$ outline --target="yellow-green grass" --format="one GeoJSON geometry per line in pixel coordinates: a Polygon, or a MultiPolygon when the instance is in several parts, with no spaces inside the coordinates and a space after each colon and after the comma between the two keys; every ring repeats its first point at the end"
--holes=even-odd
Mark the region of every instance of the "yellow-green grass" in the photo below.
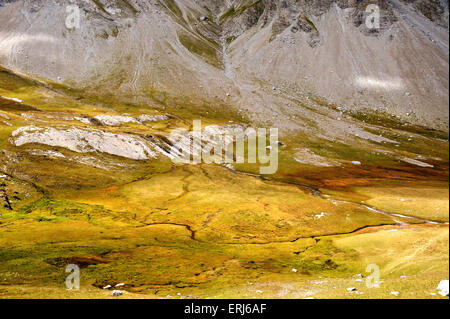
{"type": "MultiPolygon", "coordinates": [[[[391,298],[390,291],[401,291],[401,298],[436,298],[432,293],[448,271],[448,245],[439,233],[449,228],[425,228],[421,225],[413,226],[424,231],[412,233],[407,228],[395,226],[396,232],[388,232],[381,226],[354,231],[360,227],[394,223],[391,218],[371,212],[355,204],[338,204],[313,196],[306,188],[239,174],[218,166],[208,165],[171,167],[170,161],[144,165],[136,172],[118,172],[107,187],[91,167],[78,168],[79,176],[64,162],[45,160],[33,163],[28,157],[17,168],[35,176],[49,176],[38,179],[49,188],[45,196],[57,197],[22,203],[16,211],[3,210],[0,228],[0,280],[2,297],[57,297],[110,298],[111,292],[100,289],[109,284],[126,283],[124,298],[134,298],[136,292],[145,297],[177,298],[192,295],[202,298],[240,297],[245,298],[391,298]],[[380,264],[386,285],[379,289],[366,289],[364,285],[355,281],[353,274],[364,273],[367,262],[380,264]],[[64,289],[65,265],[78,262],[82,267],[82,292],[68,292],[64,289]],[[88,183],[77,189],[70,183],[62,183],[64,170],[59,171],[65,164],[70,175],[78,178],[92,174],[91,179],[100,181],[97,185],[88,183]],[[410,237],[416,240],[415,247],[427,251],[430,238],[439,237],[432,254],[417,254],[411,259],[406,258],[410,252],[406,246],[410,237]],[[401,266],[393,265],[392,259],[396,254],[408,262],[401,266]],[[349,294],[345,288],[354,286],[364,294],[349,294]],[[384,274],[388,266],[397,271],[392,278],[384,274]],[[389,234],[402,235],[406,231],[404,244],[389,234]],[[352,233],[348,235],[320,237],[335,233],[352,233]],[[44,167],[52,167],[51,174],[44,175],[44,167]],[[400,275],[407,275],[407,280],[400,280],[400,275]],[[323,211],[325,216],[316,218],[323,211]],[[383,230],[377,237],[377,229],[383,230]],[[384,251],[389,252],[384,259],[384,251]]],[[[367,196],[351,192],[348,196],[367,196]]],[[[417,183],[418,187],[426,188],[424,184],[417,183]]]]}
{"type": "Polygon", "coordinates": [[[112,292],[100,289],[109,284],[125,283],[124,291],[143,294],[147,297],[177,298],[181,296],[194,295],[201,298],[241,297],[246,298],[386,298],[395,297],[389,293],[398,290],[403,298],[430,298],[440,280],[448,279],[448,226],[392,226],[368,228],[354,234],[311,239],[304,239],[294,242],[262,244],[225,244],[195,241],[184,227],[172,225],[155,225],[143,227],[127,212],[112,212],[99,207],[54,200],[40,202],[18,212],[5,212],[8,222],[0,226],[0,284],[3,297],[108,298],[112,292]],[[81,292],[67,292],[64,287],[65,265],[75,263],[81,266],[81,292]],[[354,275],[361,273],[366,278],[365,268],[369,264],[377,264],[381,269],[381,288],[366,288],[364,283],[356,281],[354,275]],[[346,291],[347,287],[357,287],[362,294],[351,294],[346,291]]]}
{"type": "MultiPolygon", "coordinates": [[[[3,285],[0,284],[0,299],[117,299],[117,297],[113,297],[111,291],[107,290],[102,290],[90,287],[86,288],[81,287],[79,290],[68,290],[63,287],[46,287],[17,285],[19,286],[3,285]]],[[[122,291],[122,295],[119,299],[154,299],[159,297],[153,295],[148,295],[137,293],[133,293],[125,291],[122,291]]]]}
{"type": "Polygon", "coordinates": [[[125,209],[136,214],[136,220],[142,223],[166,222],[191,225],[199,240],[219,242],[255,242],[288,241],[319,234],[345,233],[367,225],[391,224],[395,223],[390,217],[374,213],[355,204],[336,203],[315,197],[305,190],[292,185],[262,181],[257,178],[233,173],[225,168],[214,166],[184,166],[163,174],[121,186],[88,190],[74,191],[67,195],[72,200],[89,204],[102,205],[108,209],[117,211],[125,209]]]}
{"type": "Polygon", "coordinates": [[[344,263],[345,256],[354,257],[352,252],[336,249],[327,241],[317,243],[313,238],[293,243],[262,245],[224,245],[198,242],[192,239],[186,229],[173,225],[156,225],[145,227],[138,227],[129,214],[108,212],[97,207],[61,202],[45,205],[36,205],[33,209],[19,212],[19,216],[8,216],[9,222],[0,228],[0,282],[4,285],[18,285],[56,288],[62,286],[65,277],[64,268],[69,262],[79,264],[82,268],[82,285],[100,288],[109,284],[126,283],[125,290],[146,293],[164,292],[164,296],[178,292],[206,297],[210,288],[244,283],[249,280],[264,281],[271,277],[285,280],[294,276],[308,276],[310,272],[327,273],[333,271],[346,274],[348,270],[344,263]],[[290,271],[294,267],[299,269],[299,275],[290,271]],[[299,255],[308,249],[305,255],[299,255]]]}
{"type": "Polygon", "coordinates": [[[367,197],[366,203],[372,206],[386,211],[438,221],[449,222],[449,196],[448,183],[431,182],[419,184],[420,183],[412,183],[400,182],[394,183],[392,182],[384,187],[363,187],[355,188],[354,191],[367,197]]]}
{"type": "MultiPolygon", "coordinates": [[[[93,93],[86,101],[71,98],[84,92],[73,92],[62,86],[59,92],[5,72],[0,72],[0,95],[23,99],[25,104],[1,101],[0,110],[11,118],[12,127],[0,125],[0,146],[6,152],[0,158],[1,167],[10,175],[1,187],[9,195],[14,211],[0,206],[0,298],[111,298],[111,291],[100,288],[125,282],[123,298],[178,298],[186,296],[205,298],[438,298],[436,287],[440,280],[448,279],[448,225],[430,225],[394,226],[397,219],[371,211],[358,204],[362,202],[386,211],[448,222],[448,163],[448,145],[443,141],[429,139],[425,134],[408,145],[402,136],[402,155],[413,152],[442,158],[434,168],[421,168],[395,162],[391,156],[371,153],[368,145],[344,145],[301,135],[284,139],[278,173],[264,180],[215,165],[176,166],[167,158],[144,161],[134,161],[98,153],[80,154],[63,149],[35,144],[15,148],[7,141],[13,129],[30,124],[18,115],[34,110],[35,119],[45,120],[51,112],[60,111],[89,116],[104,114],[158,114],[161,107],[177,116],[157,123],[127,124],[120,127],[101,127],[111,132],[147,135],[155,134],[166,135],[176,126],[190,128],[192,119],[203,118],[203,125],[237,123],[241,119],[226,103],[212,106],[209,101],[194,101],[192,96],[176,99],[159,92],[150,92],[154,105],[123,104],[110,95],[102,99],[93,93]],[[342,167],[321,168],[295,163],[292,157],[296,147],[307,147],[319,155],[344,162],[342,167]],[[366,275],[365,268],[370,262],[381,266],[381,288],[370,289],[354,278],[355,273],[366,275]],[[73,263],[81,266],[81,291],[65,290],[65,265],[73,263]],[[92,156],[104,163],[122,163],[122,167],[106,170],[68,160],[78,156],[92,156]],[[59,151],[67,158],[52,159],[29,154],[34,149],[59,151]],[[344,163],[356,159],[364,164],[358,167],[344,163]],[[319,190],[330,196],[328,201],[312,191],[319,190]],[[348,287],[357,287],[362,294],[346,292],[348,287]],[[351,203],[336,202],[332,199],[344,199],[351,203]],[[399,291],[398,297],[390,291],[399,291]]],[[[259,165],[235,165],[239,170],[259,174],[259,165]]],[[[83,123],[53,119],[43,125],[83,123]]]]}
{"type": "Polygon", "coordinates": [[[436,288],[441,280],[448,280],[449,268],[449,233],[448,226],[408,226],[399,228],[386,227],[382,230],[342,238],[334,240],[336,246],[343,249],[350,248],[358,252],[361,257],[359,261],[361,269],[370,264],[375,264],[379,266],[381,271],[381,284],[379,289],[365,289],[372,291],[372,295],[378,298],[388,295],[390,291],[399,291],[399,298],[432,298],[437,292],[436,288]]]}

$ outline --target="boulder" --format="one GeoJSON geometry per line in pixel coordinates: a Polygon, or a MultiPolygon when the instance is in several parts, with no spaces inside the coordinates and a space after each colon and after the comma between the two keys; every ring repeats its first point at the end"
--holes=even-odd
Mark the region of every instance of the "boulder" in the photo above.
{"type": "Polygon", "coordinates": [[[441,280],[437,288],[438,292],[441,296],[444,296],[448,297],[449,295],[449,280],[441,280]]]}
{"type": "Polygon", "coordinates": [[[122,296],[123,294],[123,292],[119,290],[115,290],[112,292],[112,296],[117,297],[122,296]]]}

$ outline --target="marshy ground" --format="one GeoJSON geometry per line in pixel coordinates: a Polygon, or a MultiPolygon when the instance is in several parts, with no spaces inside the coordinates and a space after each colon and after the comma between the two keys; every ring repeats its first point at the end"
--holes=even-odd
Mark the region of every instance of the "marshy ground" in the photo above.
{"type": "MultiPolygon", "coordinates": [[[[346,145],[310,136],[286,136],[280,149],[279,172],[270,176],[258,176],[258,165],[237,164],[232,167],[219,165],[176,165],[167,157],[159,156],[146,160],[135,160],[95,151],[80,153],[67,148],[36,143],[14,146],[13,132],[24,126],[93,128],[106,132],[143,138],[147,136],[166,136],[175,127],[189,127],[189,118],[181,111],[165,119],[147,123],[123,123],[117,126],[106,126],[93,121],[79,121],[102,115],[123,114],[135,118],[144,113],[150,116],[161,114],[150,108],[111,107],[82,101],[2,71],[0,77],[0,191],[0,298],[111,298],[111,291],[102,287],[123,283],[124,298],[441,298],[436,289],[440,281],[448,279],[449,263],[448,138],[445,133],[412,126],[373,124],[372,130],[396,140],[398,144],[365,141],[346,145]],[[67,264],[78,264],[81,269],[81,290],[67,291],[64,284],[67,264]],[[379,288],[366,288],[366,266],[377,264],[381,271],[379,288]]],[[[229,119],[224,113],[203,117],[204,123],[226,125],[229,119]]]]}

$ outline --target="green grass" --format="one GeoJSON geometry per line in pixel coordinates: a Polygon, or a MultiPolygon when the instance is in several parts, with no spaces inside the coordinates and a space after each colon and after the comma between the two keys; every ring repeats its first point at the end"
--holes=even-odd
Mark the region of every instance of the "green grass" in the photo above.
{"type": "Polygon", "coordinates": [[[203,298],[262,298],[301,298],[307,296],[341,298],[367,297],[376,298],[391,298],[390,291],[399,291],[403,297],[430,297],[438,282],[448,274],[448,227],[439,226],[406,228],[401,227],[373,229],[350,235],[324,238],[320,240],[308,239],[285,243],[224,245],[214,241],[194,242],[184,228],[168,225],[136,227],[133,221],[99,207],[58,200],[42,200],[28,207],[32,211],[23,219],[18,219],[0,228],[0,287],[4,297],[40,297],[43,290],[51,291],[47,297],[70,298],[74,295],[64,290],[65,266],[69,263],[81,264],[81,279],[82,293],[72,293],[85,298],[106,298],[111,295],[100,288],[108,284],[125,283],[126,298],[133,297],[163,297],[179,298],[178,293],[182,296],[193,295],[203,298]],[[369,289],[354,280],[354,275],[361,273],[366,278],[365,268],[370,262],[380,266],[382,284],[380,289],[369,289]],[[365,295],[349,295],[345,288],[356,286],[365,295]],[[42,219],[52,215],[64,216],[65,220],[42,219]],[[90,221],[79,217],[90,214],[90,221]]]}
{"type": "Polygon", "coordinates": [[[222,64],[218,57],[218,47],[203,39],[198,38],[194,35],[188,33],[184,31],[178,32],[178,37],[182,45],[185,47],[191,52],[199,56],[203,59],[208,63],[218,68],[222,68],[222,64]]]}
{"type": "MultiPolygon", "coordinates": [[[[424,155],[442,156],[434,168],[420,168],[397,162],[391,156],[371,153],[372,144],[346,145],[301,134],[281,137],[286,146],[281,148],[279,172],[264,179],[235,172],[217,165],[176,166],[167,158],[144,161],[134,161],[98,153],[80,154],[65,149],[37,144],[14,147],[8,140],[13,129],[29,124],[19,114],[34,110],[34,120],[45,120],[49,112],[61,111],[88,116],[103,114],[159,114],[158,109],[163,106],[175,118],[148,125],[129,124],[118,127],[101,127],[109,132],[167,136],[174,127],[190,128],[192,119],[201,118],[204,125],[242,123],[231,106],[149,90],[155,105],[122,103],[113,96],[68,91],[67,87],[51,84],[52,88],[1,71],[0,76],[0,95],[24,99],[26,105],[1,101],[0,110],[9,116],[13,127],[0,126],[1,168],[8,175],[1,185],[12,201],[13,211],[0,206],[0,298],[111,298],[111,292],[101,288],[109,284],[125,283],[123,298],[178,298],[189,295],[205,298],[394,298],[390,291],[399,291],[404,298],[439,298],[432,294],[440,280],[448,279],[448,225],[396,225],[391,217],[371,212],[357,203],[363,202],[388,211],[444,221],[448,221],[448,145],[426,134],[399,150],[406,156],[420,147],[424,155]],[[304,147],[323,157],[344,163],[339,167],[320,168],[296,163],[292,158],[297,147],[304,147]],[[380,266],[383,283],[379,289],[367,289],[363,282],[355,281],[354,275],[361,274],[366,278],[365,268],[370,262],[380,266]],[[81,291],[65,291],[65,265],[73,262],[81,266],[81,291]],[[81,155],[92,156],[103,162],[121,162],[122,167],[105,170],[69,160],[81,155]],[[30,155],[33,149],[59,151],[67,158],[54,159],[30,155]],[[335,202],[314,196],[314,188],[334,199],[344,199],[350,203],[335,202]],[[357,287],[362,294],[348,294],[347,287],[357,287]],[[356,159],[363,161],[361,166],[350,165],[348,161],[356,159]]],[[[259,173],[259,165],[234,165],[241,172],[259,173]]],[[[73,121],[51,120],[46,125],[82,125],[73,121]]]]}
{"type": "Polygon", "coordinates": [[[449,221],[449,211],[448,184],[444,183],[435,186],[431,185],[422,185],[415,183],[410,186],[404,183],[399,183],[391,186],[379,187],[356,188],[354,192],[367,196],[366,203],[383,210],[432,220],[447,222],[449,221]]]}
{"type": "MultiPolygon", "coordinates": [[[[236,8],[234,5],[229,8],[219,16],[218,20],[220,25],[239,15],[244,13],[245,11],[262,3],[262,0],[249,0],[251,1],[246,1],[236,8]]],[[[258,10],[257,14],[259,19],[259,17],[263,12],[263,10],[258,10]]]]}

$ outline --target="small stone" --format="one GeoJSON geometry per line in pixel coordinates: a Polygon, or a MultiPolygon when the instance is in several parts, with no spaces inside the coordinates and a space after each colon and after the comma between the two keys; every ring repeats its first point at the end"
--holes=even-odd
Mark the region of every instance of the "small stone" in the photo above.
{"type": "Polygon", "coordinates": [[[397,296],[399,295],[399,292],[395,291],[391,291],[391,294],[397,296]]]}
{"type": "Polygon", "coordinates": [[[437,288],[439,291],[438,293],[442,296],[449,296],[449,280],[442,280],[439,284],[437,288]]]}
{"type": "Polygon", "coordinates": [[[112,292],[112,296],[117,297],[122,296],[123,294],[123,292],[119,290],[115,290],[112,292]]]}
{"type": "Polygon", "coordinates": [[[292,272],[298,273],[297,272],[298,270],[294,268],[293,267],[292,272]]]}
{"type": "Polygon", "coordinates": [[[321,214],[317,214],[313,217],[316,219],[320,219],[326,215],[326,213],[324,212],[319,213],[321,214]]]}
{"type": "Polygon", "coordinates": [[[349,292],[356,292],[357,290],[357,288],[355,287],[349,287],[351,288],[347,288],[345,289],[349,292]]]}

